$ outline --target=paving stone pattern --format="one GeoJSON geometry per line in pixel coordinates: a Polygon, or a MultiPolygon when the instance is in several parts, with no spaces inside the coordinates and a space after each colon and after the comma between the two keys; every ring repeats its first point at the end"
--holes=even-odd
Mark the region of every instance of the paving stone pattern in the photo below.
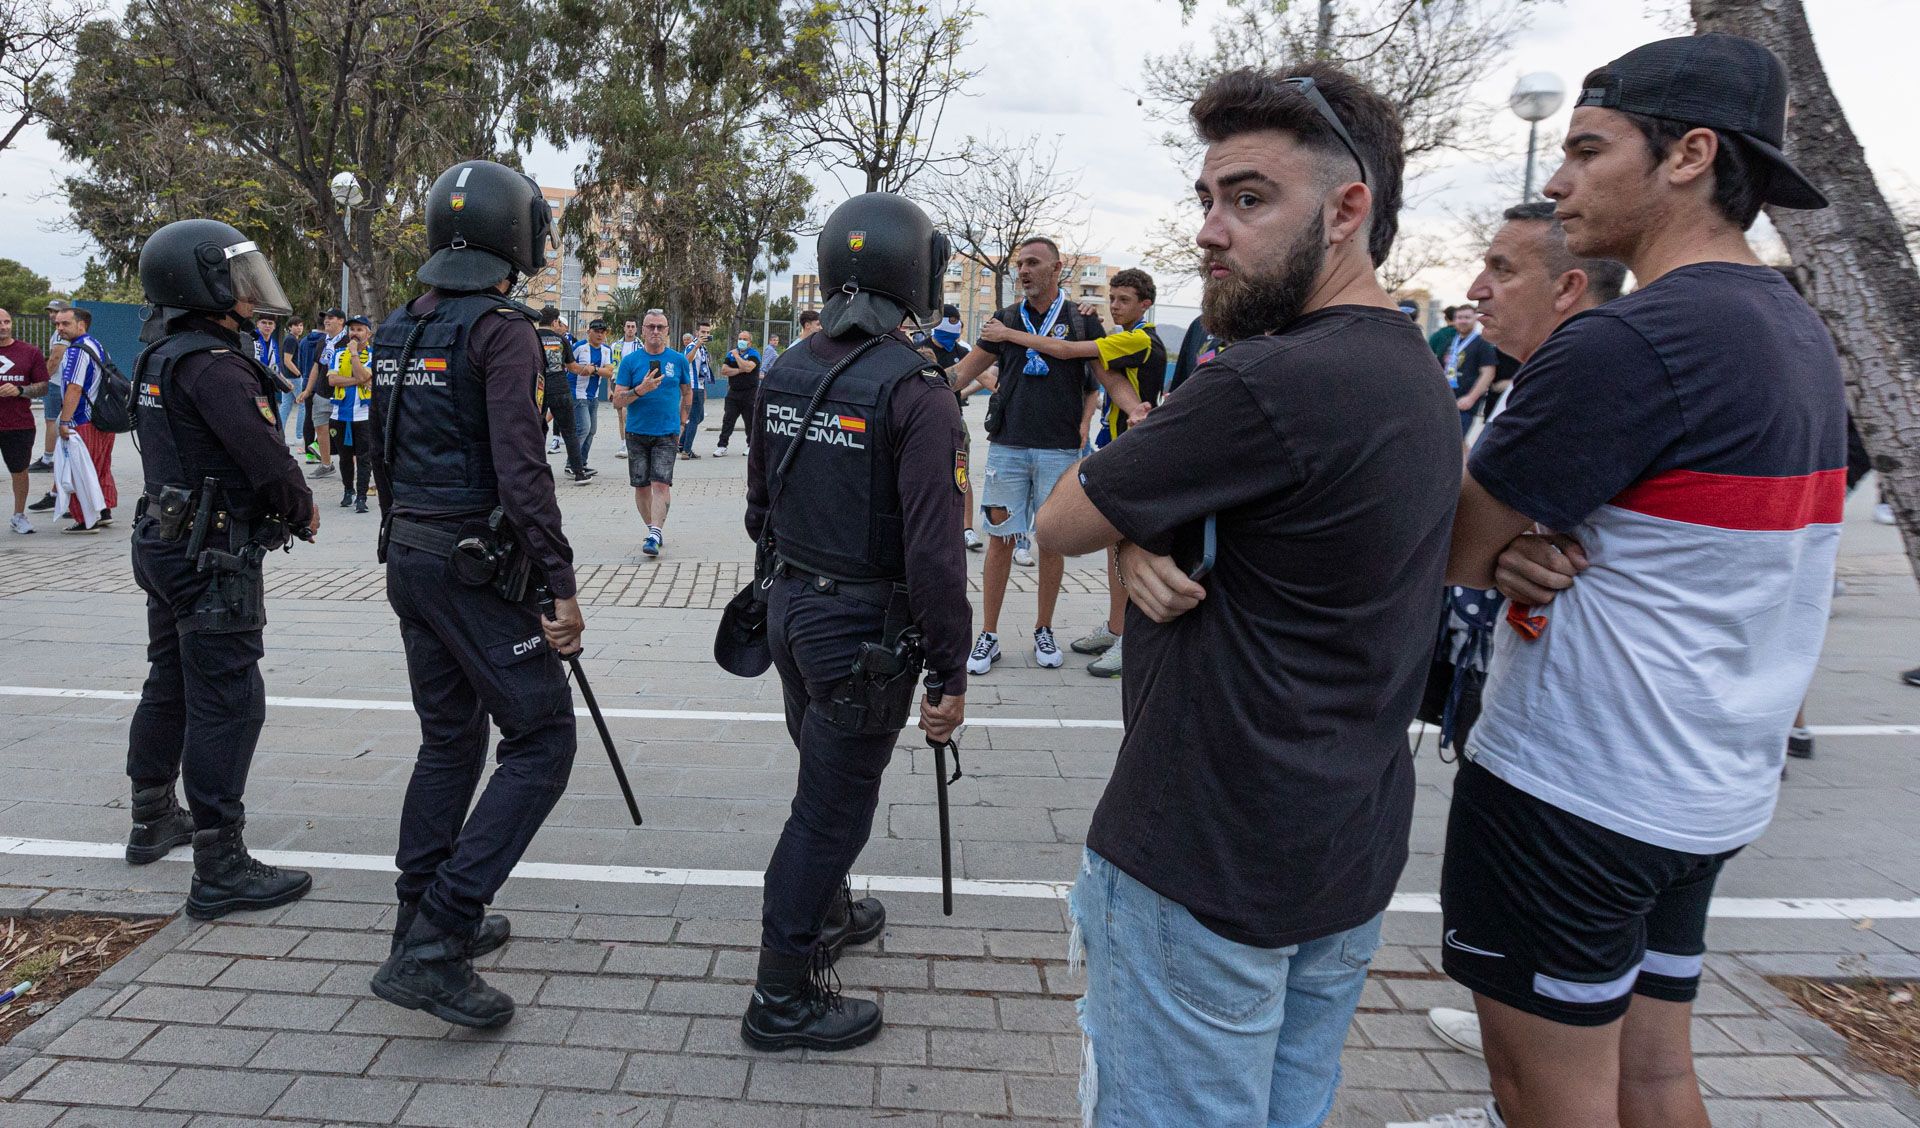
{"type": "MultiPolygon", "coordinates": [[[[962,896],[949,919],[930,895],[887,895],[892,922],[882,941],[841,961],[849,992],[881,1001],[890,1027],[877,1043],[845,1055],[751,1053],[737,1038],[758,936],[758,889],[513,879],[495,906],[513,917],[516,940],[487,960],[489,976],[523,1003],[509,1028],[479,1035],[374,1000],[365,984],[389,942],[391,879],[386,873],[322,868],[310,898],[279,910],[199,926],[179,919],[0,1050],[0,1126],[309,1124],[890,1126],[1074,1124],[1079,1050],[1060,901],[962,896]]],[[[740,459],[682,463],[666,559],[642,559],[630,494],[612,460],[598,483],[560,492],[590,614],[585,662],[607,707],[723,711],[731,720],[613,721],[648,825],[633,829],[588,725],[567,794],[527,853],[533,862],[761,871],[786,813],[794,764],[781,724],[775,679],[732,679],[708,663],[715,612],[741,581],[752,549],[739,526],[740,459]]],[[[1695,1032],[1702,1080],[1721,1128],[1917,1128],[1920,1099],[1849,1057],[1837,1036],[1787,1003],[1764,975],[1920,975],[1920,920],[1716,919],[1695,1032]]],[[[1794,763],[1773,827],[1728,867],[1719,890],[1726,897],[1920,897],[1920,844],[1910,832],[1920,790],[1920,738],[1821,737],[1819,759],[1794,763]]],[[[249,786],[249,841],[257,847],[389,856],[419,731],[408,711],[271,707],[249,786]]],[[[144,616],[126,573],[125,520],[100,536],[0,538],[0,685],[136,691],[144,672],[144,616]]],[[[1112,729],[974,728],[962,737],[967,776],[953,787],[957,869],[966,878],[1070,881],[1119,740],[1112,729]]],[[[404,700],[404,656],[371,559],[372,519],[328,510],[321,543],[269,563],[268,691],[275,696],[404,700]]],[[[1477,1103],[1485,1068],[1438,1045],[1424,1027],[1424,1008],[1467,1002],[1437,971],[1437,916],[1394,912],[1347,1045],[1345,1086],[1330,1124],[1367,1127],[1477,1103]]],[[[0,696],[0,837],[116,842],[125,834],[127,700],[0,696]]],[[[1920,697],[1891,676],[1919,661],[1920,607],[1892,531],[1866,521],[1870,489],[1849,505],[1840,596],[1808,707],[1814,724],[1910,724],[1920,719],[1920,697]]],[[[139,870],[112,859],[0,854],[0,913],[174,913],[188,884],[184,854],[139,870]]],[[[1026,645],[1034,572],[1018,568],[1001,632],[1008,657],[968,691],[973,717],[1117,718],[1118,684],[1087,677],[1077,654],[1060,671],[1037,668],[1026,645]]],[[[856,874],[938,875],[931,756],[909,732],[885,781],[873,836],[856,874]]],[[[1437,760],[1421,748],[1411,857],[1400,890],[1430,894],[1437,886],[1453,769],[1437,760]]],[[[1077,560],[1056,621],[1064,645],[1106,613],[1097,559],[1077,560]]],[[[125,443],[116,470],[130,492],[139,470],[125,443]]]]}

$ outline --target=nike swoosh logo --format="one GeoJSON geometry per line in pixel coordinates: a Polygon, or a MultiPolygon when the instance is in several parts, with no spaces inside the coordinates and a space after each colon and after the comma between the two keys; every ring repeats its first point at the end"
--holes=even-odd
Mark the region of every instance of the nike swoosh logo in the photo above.
{"type": "Polygon", "coordinates": [[[1443,941],[1446,946],[1472,954],[1492,958],[1505,958],[1504,954],[1490,951],[1468,945],[1457,940],[1456,935],[1457,930],[1449,928],[1444,935],[1443,941]]]}

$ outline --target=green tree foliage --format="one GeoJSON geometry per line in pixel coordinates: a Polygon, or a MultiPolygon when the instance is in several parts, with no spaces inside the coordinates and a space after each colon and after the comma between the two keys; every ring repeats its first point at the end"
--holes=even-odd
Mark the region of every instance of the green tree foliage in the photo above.
{"type": "Polygon", "coordinates": [[[0,306],[15,314],[41,312],[49,292],[49,280],[13,259],[0,259],[0,306]]]}
{"type": "MultiPolygon", "coordinates": [[[[798,245],[796,231],[808,223],[812,184],[795,171],[799,159],[782,149],[770,130],[753,146],[735,174],[721,178],[713,224],[724,268],[738,287],[735,320],[747,316],[744,309],[755,284],[786,267],[798,245]]],[[[761,313],[757,311],[750,316],[757,322],[761,313]]],[[[765,296],[758,296],[763,308],[765,296]]]]}
{"type": "Polygon", "coordinates": [[[104,264],[90,257],[85,262],[82,283],[71,295],[74,299],[139,304],[145,302],[144,293],[136,275],[117,276],[104,264]]]}
{"type": "Polygon", "coordinates": [[[81,33],[76,54],[112,64],[80,68],[50,113],[50,135],[86,170],[65,183],[78,227],[101,243],[112,271],[128,271],[146,234],[170,220],[203,215],[231,222],[266,248],[291,296],[303,309],[331,303],[342,259],[352,267],[355,311],[383,313],[424,255],[423,197],[435,174],[458,160],[481,156],[507,157],[532,128],[530,96],[541,90],[527,0],[303,0],[129,0],[122,20],[94,22],[81,33]],[[329,183],[342,170],[356,174],[366,194],[348,233],[329,183]]]}
{"type": "Polygon", "coordinates": [[[812,100],[827,39],[827,6],[777,0],[557,0],[548,29],[553,87],[540,127],[557,144],[582,143],[587,156],[575,173],[579,195],[561,222],[588,264],[614,255],[639,271],[642,293],[666,310],[677,331],[691,312],[724,312],[732,306],[722,231],[723,192],[774,155],[749,142],[752,127],[812,100]]]}

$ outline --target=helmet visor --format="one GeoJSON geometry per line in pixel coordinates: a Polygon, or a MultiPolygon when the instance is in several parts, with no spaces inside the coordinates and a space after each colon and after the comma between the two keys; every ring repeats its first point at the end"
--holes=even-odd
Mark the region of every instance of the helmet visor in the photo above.
{"type": "Polygon", "coordinates": [[[291,316],[292,307],[266,258],[252,241],[247,241],[224,248],[230,273],[231,286],[236,300],[252,302],[254,315],[291,316]]]}

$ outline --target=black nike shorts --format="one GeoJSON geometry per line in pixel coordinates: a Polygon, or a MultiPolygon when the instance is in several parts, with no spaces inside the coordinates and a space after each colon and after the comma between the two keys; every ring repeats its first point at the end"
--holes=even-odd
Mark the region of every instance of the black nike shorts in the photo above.
{"type": "Polygon", "coordinates": [[[1441,885],[1444,971],[1469,989],[1523,1011],[1566,1025],[1599,1026],[1623,1017],[1634,993],[1672,1002],[1692,1002],[1697,992],[1704,954],[1707,913],[1714,884],[1724,863],[1738,851],[1702,856],[1652,845],[1599,826],[1514,787],[1479,765],[1463,760],[1456,780],[1447,833],[1441,885]]]}

